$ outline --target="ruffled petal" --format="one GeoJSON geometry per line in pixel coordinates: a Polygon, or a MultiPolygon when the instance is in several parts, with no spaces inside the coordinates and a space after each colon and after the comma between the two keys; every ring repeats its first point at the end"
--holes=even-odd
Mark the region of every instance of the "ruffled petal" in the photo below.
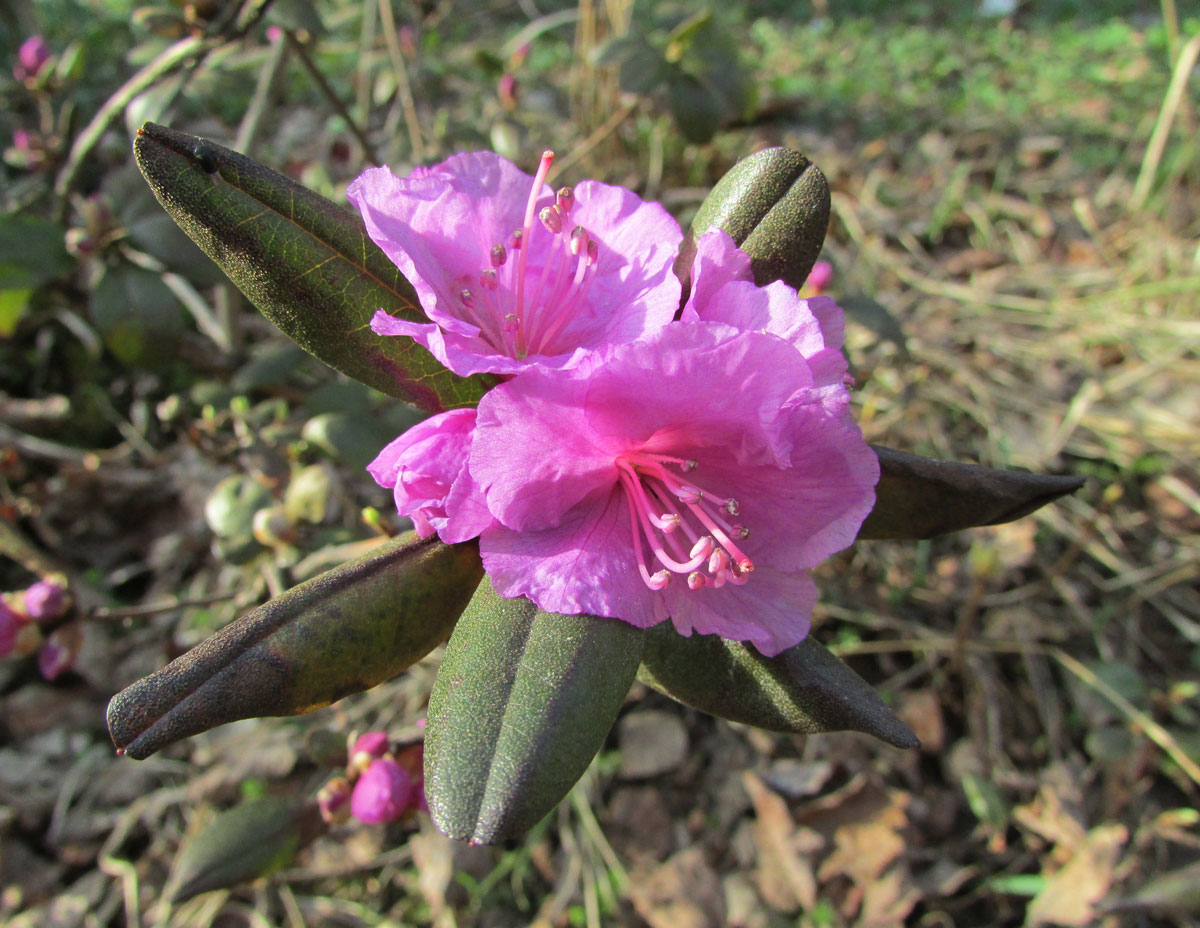
{"type": "Polygon", "coordinates": [[[718,635],[724,638],[752,643],[765,656],[771,657],[800,642],[809,633],[812,610],[819,595],[816,586],[807,571],[791,572],[763,568],[756,569],[749,582],[741,586],[726,584],[720,588],[691,591],[683,584],[671,584],[662,594],[676,630],[686,636],[693,633],[718,635]]]}
{"type": "Polygon", "coordinates": [[[644,585],[634,563],[625,496],[615,487],[595,493],[572,509],[555,527],[541,531],[518,532],[496,525],[481,534],[480,551],[484,566],[497,592],[506,597],[525,595],[547,612],[616,617],[642,628],[661,620],[661,614],[656,616],[654,593],[644,585]]]}

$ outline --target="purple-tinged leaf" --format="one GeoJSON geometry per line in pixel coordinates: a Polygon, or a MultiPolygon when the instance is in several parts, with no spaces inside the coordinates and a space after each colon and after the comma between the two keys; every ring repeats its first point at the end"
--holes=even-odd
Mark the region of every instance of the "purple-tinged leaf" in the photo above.
{"type": "Polygon", "coordinates": [[[405,669],[447,638],[483,574],[474,545],[447,546],[434,538],[419,541],[412,533],[387,542],[372,552],[291,589],[229,625],[164,668],[122,690],[109,703],[107,718],[112,741],[127,755],[140,760],[175,741],[231,721],[250,717],[293,715],[320,708],[348,694],[372,687],[405,669]]]}

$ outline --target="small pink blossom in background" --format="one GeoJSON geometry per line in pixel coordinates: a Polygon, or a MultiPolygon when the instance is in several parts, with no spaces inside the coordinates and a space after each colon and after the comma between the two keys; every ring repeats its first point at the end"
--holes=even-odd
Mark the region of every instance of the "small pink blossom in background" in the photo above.
{"type": "Polygon", "coordinates": [[[402,54],[409,59],[413,59],[418,55],[417,36],[416,30],[411,25],[404,25],[397,30],[397,34],[402,54]]]}
{"type": "Polygon", "coordinates": [[[16,80],[23,82],[29,82],[35,79],[51,58],[51,50],[41,35],[33,35],[28,38],[18,47],[17,62],[14,66],[13,73],[16,80]]]}
{"type": "Polygon", "coordinates": [[[62,617],[66,608],[66,591],[61,585],[48,581],[43,580],[33,583],[23,594],[23,604],[26,615],[31,619],[38,622],[46,622],[62,617]]]}
{"type": "Polygon", "coordinates": [[[352,789],[349,781],[344,777],[336,777],[323,786],[317,796],[318,808],[322,818],[327,824],[341,824],[349,818],[352,789]]]}
{"type": "Polygon", "coordinates": [[[362,214],[369,235],[413,285],[429,323],[376,313],[371,326],[378,334],[414,338],[451,370],[463,376],[483,372],[510,375],[532,367],[569,367],[591,350],[640,338],[669,324],[678,309],[680,286],[671,269],[683,232],[660,204],[645,202],[630,190],[589,180],[554,192],[545,182],[554,155],[544,153],[534,178],[491,151],[459,154],[432,168],[418,168],[402,179],[385,167],[368,169],[351,184],[346,194],[362,214]]]}
{"type": "Polygon", "coordinates": [[[13,652],[16,646],[18,634],[23,624],[27,621],[25,617],[17,612],[6,602],[0,597],[0,657],[7,656],[13,652]]]}
{"type": "Polygon", "coordinates": [[[273,44],[281,41],[284,37],[284,31],[280,26],[272,25],[267,28],[265,34],[268,41],[273,44]]]}
{"type": "Polygon", "coordinates": [[[364,823],[375,824],[395,821],[413,806],[413,780],[410,773],[390,758],[374,760],[354,785],[350,806],[352,815],[364,823]]]}
{"type": "Polygon", "coordinates": [[[813,296],[819,296],[827,289],[832,282],[834,275],[833,266],[827,261],[816,261],[805,282],[804,291],[813,296]]]}
{"type": "Polygon", "coordinates": [[[506,73],[500,77],[498,85],[498,96],[503,107],[507,110],[511,111],[515,109],[518,103],[518,94],[520,86],[516,77],[510,73],[506,73]]]}
{"type": "Polygon", "coordinates": [[[387,734],[382,731],[370,731],[359,736],[355,741],[350,751],[351,757],[363,753],[375,760],[387,753],[389,746],[389,740],[387,734]]]}
{"type": "Polygon", "coordinates": [[[38,666],[43,677],[51,682],[73,666],[81,643],[79,629],[68,626],[53,631],[38,651],[38,666]]]}

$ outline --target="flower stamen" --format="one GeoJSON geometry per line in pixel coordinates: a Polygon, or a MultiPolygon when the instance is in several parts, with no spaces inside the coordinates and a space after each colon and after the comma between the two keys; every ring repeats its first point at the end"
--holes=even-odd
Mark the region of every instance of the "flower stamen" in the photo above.
{"type": "Polygon", "coordinates": [[[742,585],[747,581],[755,565],[732,539],[744,540],[750,533],[741,523],[732,525],[720,515],[721,510],[733,516],[740,508],[736,500],[713,495],[699,486],[682,483],[666,469],[665,464],[675,464],[685,471],[696,469],[697,462],[644,452],[620,456],[615,462],[621,484],[627,498],[638,566],[644,580],[651,589],[662,589],[660,577],[664,571],[687,574],[688,589],[720,588],[727,583],[742,585]],[[647,547],[661,568],[652,576],[644,561],[647,547]],[[680,533],[692,544],[685,555],[680,533]]]}

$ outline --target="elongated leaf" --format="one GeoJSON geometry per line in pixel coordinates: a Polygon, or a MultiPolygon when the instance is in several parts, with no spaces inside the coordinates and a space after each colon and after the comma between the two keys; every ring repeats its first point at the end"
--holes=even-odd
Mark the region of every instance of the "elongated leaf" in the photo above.
{"type": "Polygon", "coordinates": [[[220,813],[202,829],[186,841],[173,865],[168,896],[173,903],[179,903],[203,892],[232,887],[278,871],[291,863],[297,851],[320,833],[324,827],[316,804],[304,805],[283,797],[269,796],[236,806],[220,813]]]}
{"type": "Polygon", "coordinates": [[[647,631],[639,676],[642,682],[685,704],[712,715],[774,731],[801,733],[852,730],[868,733],[896,747],[911,748],[920,744],[910,729],[893,714],[865,681],[821,644],[810,638],[772,658],[763,657],[754,647],[710,635],[682,637],[666,622],[647,631]]]}
{"type": "Polygon", "coordinates": [[[586,769],[611,727],[637,670],[644,632],[620,620],[544,613],[525,598],[503,599],[484,581],[454,630],[431,695],[425,746],[425,792],[434,823],[451,838],[489,844],[523,832],[552,810],[586,769]]]}
{"type": "Polygon", "coordinates": [[[830,215],[830,193],[823,173],[801,153],[779,146],[761,151],[738,162],[723,176],[703,202],[684,241],[674,270],[686,282],[695,252],[695,239],[714,226],[724,229],[751,259],[756,284],[763,285],[781,279],[798,290],[804,283],[822,248],[830,215]]]}
{"type": "Polygon", "coordinates": [[[880,458],[881,474],[875,507],[863,524],[858,535],[859,539],[921,539],[973,527],[998,524],[1016,520],[1055,500],[1080,488],[1085,481],[1081,477],[1044,475],[929,459],[880,446],[872,446],[880,458]]]}
{"type": "Polygon", "coordinates": [[[360,218],[248,157],[205,140],[148,122],[139,132],[133,147],[137,164],[166,211],[267,317],[312,355],[352,377],[431,412],[475,404],[492,381],[481,377],[462,379],[444,369],[425,349],[408,339],[379,337],[368,328],[370,317],[380,308],[408,319],[424,320],[411,286],[367,236],[360,218]]]}
{"type": "Polygon", "coordinates": [[[240,618],[159,671],[122,690],[110,702],[107,715],[110,734],[118,748],[131,757],[141,759],[179,739],[243,717],[301,714],[382,682],[417,661],[447,637],[483,574],[477,551],[472,545],[447,546],[435,539],[419,540],[411,533],[383,544],[379,549],[303,583],[240,618]]]}

